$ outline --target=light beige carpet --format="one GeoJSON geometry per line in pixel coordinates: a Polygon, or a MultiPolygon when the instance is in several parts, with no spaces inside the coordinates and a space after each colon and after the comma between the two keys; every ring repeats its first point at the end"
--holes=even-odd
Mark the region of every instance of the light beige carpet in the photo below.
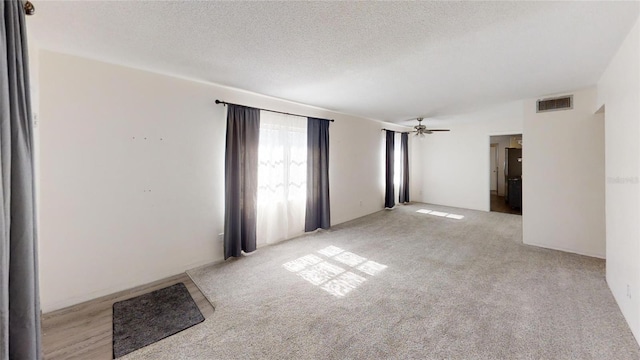
{"type": "Polygon", "coordinates": [[[640,351],[606,284],[603,260],[522,245],[521,216],[415,204],[377,213],[337,226],[332,229],[260,249],[251,256],[193,270],[190,275],[216,308],[214,315],[202,323],[169,338],[127,355],[124,359],[615,359],[640,359],[640,351]],[[465,216],[460,220],[415,212],[422,208],[465,216]]]}

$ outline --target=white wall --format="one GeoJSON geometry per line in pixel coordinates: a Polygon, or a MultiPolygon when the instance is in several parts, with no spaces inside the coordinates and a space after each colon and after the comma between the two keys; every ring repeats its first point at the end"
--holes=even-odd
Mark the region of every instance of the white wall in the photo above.
{"type": "Polygon", "coordinates": [[[489,211],[489,155],[490,135],[523,134],[523,243],[598,257],[605,257],[604,184],[604,127],[602,117],[595,114],[596,94],[595,87],[574,92],[574,110],[552,112],[541,114],[535,112],[535,99],[514,102],[472,113],[447,118],[451,132],[438,134],[427,137],[422,145],[423,183],[423,201],[430,203],[489,211]]]}
{"type": "Polygon", "coordinates": [[[595,115],[596,87],[570,93],[574,95],[574,108],[570,110],[536,113],[536,98],[524,101],[523,190],[523,241],[527,244],[604,258],[605,254],[604,179],[604,123],[601,115],[595,115]]]}
{"type": "Polygon", "coordinates": [[[417,145],[420,158],[416,160],[422,164],[422,200],[428,203],[487,211],[490,209],[490,175],[489,171],[490,163],[489,155],[490,135],[522,134],[523,105],[521,101],[517,101],[471,113],[439,119],[447,124],[439,127],[449,128],[451,132],[442,132],[429,135],[417,145]]]}
{"type": "Polygon", "coordinates": [[[190,268],[223,259],[222,243],[218,235],[223,231],[224,183],[225,107],[213,103],[216,98],[230,102],[336,119],[331,125],[330,150],[330,178],[332,223],[336,224],[380,210],[383,206],[383,169],[380,165],[381,145],[381,128],[389,125],[261,96],[250,93],[41,50],[39,55],[41,160],[40,165],[40,265],[42,309],[46,312],[176,274],[190,268]]]}
{"type": "Polygon", "coordinates": [[[423,193],[423,174],[424,168],[422,163],[423,157],[422,151],[423,151],[422,141],[416,138],[412,132],[409,136],[409,145],[410,149],[409,153],[410,175],[409,179],[410,181],[410,198],[411,202],[424,202],[423,193]]]}
{"type": "Polygon", "coordinates": [[[606,275],[609,286],[636,338],[640,342],[640,194],[638,181],[640,165],[640,69],[640,26],[638,21],[606,69],[598,84],[598,106],[605,104],[605,117],[606,197],[606,250],[607,254],[606,275]]]}

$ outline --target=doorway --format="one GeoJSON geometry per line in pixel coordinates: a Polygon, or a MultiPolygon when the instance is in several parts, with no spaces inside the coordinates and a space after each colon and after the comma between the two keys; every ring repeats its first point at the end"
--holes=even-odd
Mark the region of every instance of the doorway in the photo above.
{"type": "Polygon", "coordinates": [[[491,195],[497,195],[498,183],[499,170],[498,163],[498,143],[491,143],[490,146],[490,191],[491,195]]]}
{"type": "Polygon", "coordinates": [[[509,135],[490,136],[490,146],[489,150],[490,162],[489,168],[490,184],[489,194],[490,198],[490,211],[513,214],[522,215],[522,149],[523,145],[522,134],[511,134],[509,135]]]}

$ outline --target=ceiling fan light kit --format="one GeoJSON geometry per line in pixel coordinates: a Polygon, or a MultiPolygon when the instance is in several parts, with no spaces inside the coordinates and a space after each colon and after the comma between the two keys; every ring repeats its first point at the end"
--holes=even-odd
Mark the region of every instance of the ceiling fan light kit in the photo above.
{"type": "Polygon", "coordinates": [[[422,117],[418,117],[417,120],[419,124],[416,126],[414,128],[415,135],[420,138],[424,138],[426,134],[431,134],[434,132],[447,131],[451,131],[448,129],[427,129],[426,126],[421,123],[423,119],[422,117]]]}

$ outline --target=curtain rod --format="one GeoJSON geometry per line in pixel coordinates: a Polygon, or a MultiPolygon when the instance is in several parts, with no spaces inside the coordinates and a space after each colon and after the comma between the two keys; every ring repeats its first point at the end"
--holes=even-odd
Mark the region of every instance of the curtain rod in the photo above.
{"type": "MultiPolygon", "coordinates": [[[[283,114],[288,115],[298,116],[303,117],[309,117],[307,116],[284,112],[273,110],[261,108],[257,108],[257,109],[270,112],[283,114]]],[[[216,99],[215,103],[217,104],[221,104],[225,105],[229,104],[230,105],[245,106],[233,103],[226,102],[216,99]]],[[[334,122],[334,119],[325,119],[332,122],[334,122]]]]}
{"type": "Polygon", "coordinates": [[[408,134],[412,132],[410,131],[408,131],[404,132],[392,130],[384,128],[382,128],[381,131],[392,131],[403,134],[403,133],[407,133],[408,134]]]}

